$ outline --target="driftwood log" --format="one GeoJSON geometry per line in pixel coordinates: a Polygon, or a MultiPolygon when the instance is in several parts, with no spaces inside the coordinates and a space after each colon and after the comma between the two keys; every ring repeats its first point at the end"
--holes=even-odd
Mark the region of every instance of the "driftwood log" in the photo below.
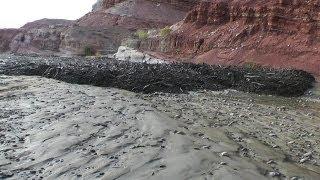
{"type": "Polygon", "coordinates": [[[215,66],[202,64],[177,63],[171,64],[156,64],[136,63],[124,61],[119,61],[105,58],[89,59],[80,57],[74,58],[12,56],[10,58],[0,59],[0,74],[9,75],[16,75],[39,76],[56,79],[70,83],[96,85],[94,86],[113,87],[136,92],[149,93],[156,92],[183,93],[188,91],[233,89],[248,92],[263,94],[286,96],[299,96],[304,94],[307,90],[313,86],[315,79],[312,75],[304,71],[296,70],[278,70],[266,68],[250,68],[228,67],[215,66]]]}

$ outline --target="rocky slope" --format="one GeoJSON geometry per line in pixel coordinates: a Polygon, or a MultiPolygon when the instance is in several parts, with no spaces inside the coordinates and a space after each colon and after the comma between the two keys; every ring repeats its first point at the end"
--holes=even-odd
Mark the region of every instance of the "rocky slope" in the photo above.
{"type": "Polygon", "coordinates": [[[71,20],[57,19],[48,19],[44,18],[44,19],[37,20],[32,22],[30,22],[21,27],[23,29],[37,29],[44,28],[65,27],[70,26],[75,22],[71,20]]]}
{"type": "Polygon", "coordinates": [[[127,29],[134,30],[148,28],[159,28],[171,25],[183,19],[187,13],[197,2],[196,0],[177,0],[173,1],[161,0],[155,1],[157,0],[106,0],[100,1],[94,6],[93,12],[91,12],[79,19],[77,23],[81,26],[86,26],[104,28],[112,26],[119,26],[127,29]]]}
{"type": "Polygon", "coordinates": [[[15,29],[0,29],[0,52],[5,52],[10,50],[10,44],[12,40],[20,31],[21,30],[15,29]]]}
{"type": "Polygon", "coordinates": [[[121,44],[122,39],[126,37],[130,37],[130,33],[124,29],[115,27],[111,27],[107,29],[99,29],[87,27],[81,27],[75,25],[71,26],[55,26],[36,28],[32,28],[27,30],[23,30],[14,37],[10,43],[10,51],[15,53],[24,54],[54,55],[62,56],[83,55],[85,54],[85,49],[89,48],[93,55],[94,54],[115,53],[121,44]]]}
{"type": "Polygon", "coordinates": [[[320,76],[320,2],[316,0],[305,1],[301,0],[290,1],[280,0],[261,0],[257,1],[249,0],[220,0],[218,1],[203,1],[190,11],[182,23],[176,24],[173,31],[169,37],[163,38],[152,38],[142,44],[141,49],[162,52],[173,57],[195,62],[203,62],[213,64],[241,65],[242,64],[258,64],[276,67],[293,68],[306,70],[320,76]]]}
{"type": "Polygon", "coordinates": [[[59,51],[62,55],[64,54],[79,55],[84,55],[86,47],[92,50],[92,55],[112,54],[117,52],[118,48],[121,44],[122,40],[128,37],[131,37],[131,33],[127,30],[122,28],[116,27],[112,27],[105,29],[100,29],[88,27],[73,26],[69,28],[61,33],[61,42],[59,51]]]}
{"type": "Polygon", "coordinates": [[[59,47],[61,42],[61,37],[60,39],[61,32],[65,30],[67,27],[62,28],[60,27],[56,27],[46,28],[45,27],[41,28],[21,29],[21,32],[16,35],[12,40],[10,44],[10,51],[16,53],[28,54],[32,53],[41,54],[52,54],[59,51],[59,47]]]}
{"type": "Polygon", "coordinates": [[[167,26],[177,22],[184,18],[188,11],[196,1],[191,0],[177,1],[162,1],[140,0],[117,1],[111,0],[98,1],[93,7],[93,11],[76,21],[72,21],[57,19],[43,19],[33,22],[28,23],[18,30],[19,33],[13,33],[9,36],[4,32],[0,31],[0,36],[4,40],[1,46],[1,52],[8,51],[16,53],[29,54],[54,55],[83,55],[86,48],[90,48],[94,53],[104,54],[108,54],[117,52],[118,48],[121,44],[121,41],[131,37],[135,33],[137,29],[141,29],[158,28],[167,26]]]}

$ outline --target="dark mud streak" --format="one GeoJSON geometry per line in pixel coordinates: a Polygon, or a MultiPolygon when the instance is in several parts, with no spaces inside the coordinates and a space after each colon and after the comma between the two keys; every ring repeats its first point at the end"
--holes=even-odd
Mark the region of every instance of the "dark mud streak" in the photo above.
{"type": "Polygon", "coordinates": [[[189,91],[204,90],[202,89],[212,90],[233,89],[247,92],[251,92],[261,94],[267,94],[283,96],[298,96],[302,95],[313,86],[315,79],[312,75],[306,72],[298,70],[278,70],[263,68],[252,69],[248,68],[212,66],[203,64],[190,64],[186,63],[166,64],[154,64],[136,63],[124,61],[120,61],[104,58],[90,60],[83,58],[66,58],[48,57],[44,58],[38,57],[31,57],[17,56],[8,60],[0,60],[0,74],[11,75],[17,75],[40,76],[64,81],[69,83],[84,84],[106,87],[113,87],[127,90],[135,92],[150,93],[156,92],[179,93],[183,93],[189,91]]]}

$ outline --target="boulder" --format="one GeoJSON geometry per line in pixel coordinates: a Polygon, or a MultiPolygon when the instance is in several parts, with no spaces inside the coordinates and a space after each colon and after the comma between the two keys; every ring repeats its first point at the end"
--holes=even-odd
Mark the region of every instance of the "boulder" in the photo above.
{"type": "Polygon", "coordinates": [[[144,53],[129,47],[124,46],[120,46],[117,53],[115,53],[114,58],[118,60],[135,62],[139,62],[151,64],[162,63],[167,63],[166,61],[159,59],[153,57],[148,54],[144,53]]]}

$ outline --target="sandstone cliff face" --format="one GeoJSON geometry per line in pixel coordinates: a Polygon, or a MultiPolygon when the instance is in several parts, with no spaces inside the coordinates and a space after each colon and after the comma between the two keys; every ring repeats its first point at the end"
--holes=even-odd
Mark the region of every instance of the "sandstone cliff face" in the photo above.
{"type": "Polygon", "coordinates": [[[107,9],[121,2],[126,1],[124,0],[98,0],[93,6],[92,11],[94,12],[102,10],[107,9]]]}
{"type": "Polygon", "coordinates": [[[19,29],[0,29],[0,52],[5,52],[10,51],[10,44],[12,40],[20,31],[19,29]]]}
{"type": "Polygon", "coordinates": [[[72,26],[74,27],[69,28],[61,33],[61,42],[59,51],[64,54],[75,55],[85,55],[85,48],[89,48],[93,50],[96,54],[111,54],[117,52],[118,48],[121,44],[122,39],[126,37],[130,37],[130,32],[124,29],[116,27],[111,27],[107,29],[99,29],[87,27],[72,26]]]}
{"type": "Polygon", "coordinates": [[[294,68],[306,70],[320,76],[320,0],[314,0],[307,1],[301,0],[240,0],[214,0],[216,1],[202,2],[189,12],[184,21],[170,36],[164,39],[154,38],[142,43],[141,49],[163,52],[175,58],[186,59],[195,62],[204,62],[212,64],[216,64],[239,65],[249,63],[259,64],[277,67],[294,68]]]}
{"type": "Polygon", "coordinates": [[[83,54],[85,48],[89,47],[102,54],[111,53],[116,52],[122,40],[130,37],[138,29],[161,28],[175,23],[183,19],[187,13],[197,1],[193,0],[98,0],[93,7],[93,11],[76,21],[72,21],[57,19],[43,19],[28,23],[21,28],[19,32],[9,37],[4,34],[5,40],[0,51],[10,51],[16,53],[28,54],[32,53],[48,55],[54,54],[55,55],[79,55],[83,54]]]}
{"type": "Polygon", "coordinates": [[[27,54],[32,53],[43,54],[47,54],[49,55],[54,53],[59,52],[59,48],[61,41],[60,34],[72,25],[73,21],[68,20],[54,19],[43,19],[27,23],[22,27],[18,29],[8,29],[0,30],[0,35],[1,45],[0,52],[8,52],[6,51],[17,53],[27,54]]]}
{"type": "Polygon", "coordinates": [[[253,25],[255,30],[268,31],[277,31],[283,33],[305,33],[309,34],[314,33],[319,33],[318,24],[319,26],[320,16],[319,12],[320,2],[319,0],[312,0],[308,1],[300,0],[270,0],[261,1],[245,0],[241,1],[237,0],[226,0],[222,1],[205,2],[202,2],[188,14],[185,20],[185,23],[195,23],[199,28],[208,25],[221,25],[241,20],[244,25],[253,25]]]}
{"type": "Polygon", "coordinates": [[[54,55],[70,56],[75,55],[84,55],[85,52],[85,48],[89,48],[96,53],[102,54],[115,53],[121,44],[121,40],[126,37],[130,37],[130,33],[126,30],[114,27],[106,29],[99,29],[84,27],[74,26],[69,27],[41,28],[37,29],[23,30],[14,37],[10,44],[10,51],[14,53],[27,54],[54,55]]]}
{"type": "Polygon", "coordinates": [[[64,29],[58,28],[39,28],[41,29],[37,29],[23,30],[14,37],[10,44],[10,48],[11,52],[17,53],[28,54],[32,53],[43,54],[51,54],[59,51],[59,47],[61,42],[60,35],[63,30],[64,29]]]}
{"type": "Polygon", "coordinates": [[[37,20],[32,22],[30,22],[21,27],[23,29],[32,29],[49,28],[66,27],[70,26],[75,22],[71,20],[57,19],[48,19],[44,18],[44,19],[37,20]]]}
{"type": "Polygon", "coordinates": [[[107,28],[113,26],[117,26],[131,30],[144,29],[165,27],[166,26],[171,25],[183,19],[187,13],[197,2],[196,0],[105,0],[101,1],[98,1],[96,5],[94,6],[93,11],[78,20],[77,24],[81,26],[86,26],[100,28],[107,28]]]}
{"type": "MultiPolygon", "coordinates": [[[[175,9],[179,9],[181,10],[188,11],[192,9],[196,4],[196,3],[200,1],[201,0],[149,0],[147,1],[158,3],[159,5],[164,4],[170,5],[175,7],[175,9]]],[[[112,7],[119,3],[126,1],[127,0],[98,0],[93,6],[92,12],[93,11],[98,11],[107,9],[112,7]]],[[[130,1],[133,2],[132,0],[130,1]]],[[[145,10],[147,10],[146,8],[145,10]]]]}

